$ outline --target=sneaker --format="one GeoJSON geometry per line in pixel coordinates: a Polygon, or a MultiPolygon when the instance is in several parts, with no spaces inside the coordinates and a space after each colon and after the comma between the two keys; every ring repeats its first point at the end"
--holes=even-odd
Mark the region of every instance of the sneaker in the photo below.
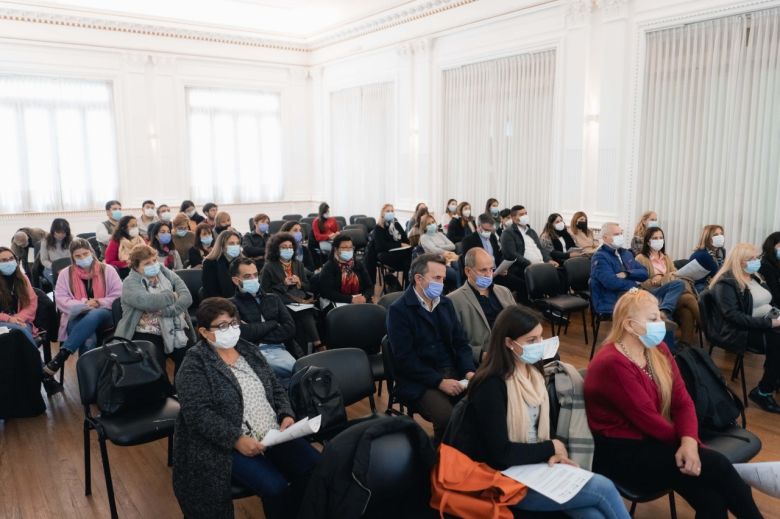
{"type": "Polygon", "coordinates": [[[46,392],[48,396],[52,396],[58,393],[63,391],[63,386],[51,376],[44,376],[42,380],[43,385],[46,392]]]}
{"type": "Polygon", "coordinates": [[[751,400],[762,408],[763,410],[774,413],[780,413],[780,407],[771,394],[766,396],[759,393],[758,387],[755,387],[748,395],[751,400]]]}
{"type": "Polygon", "coordinates": [[[44,367],[44,373],[50,377],[53,377],[63,366],[67,359],[72,353],[66,349],[61,348],[55,356],[44,367]]]}

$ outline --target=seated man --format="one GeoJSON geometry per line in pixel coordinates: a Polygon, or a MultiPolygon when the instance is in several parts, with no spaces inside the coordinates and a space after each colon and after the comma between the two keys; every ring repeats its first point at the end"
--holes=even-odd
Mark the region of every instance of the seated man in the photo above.
{"type": "Polygon", "coordinates": [[[115,200],[109,200],[105,205],[107,219],[99,224],[96,229],[96,239],[100,245],[101,249],[101,257],[109,243],[117,227],[119,221],[123,215],[121,202],[115,200]]]}
{"type": "Polygon", "coordinates": [[[521,280],[523,287],[517,291],[521,301],[526,302],[527,298],[524,279],[524,270],[530,264],[546,262],[558,267],[558,263],[552,260],[548,252],[542,248],[538,235],[529,225],[528,211],[522,205],[514,205],[510,212],[511,223],[501,235],[501,249],[504,260],[516,260],[508,272],[521,280]]]}
{"type": "Polygon", "coordinates": [[[275,294],[263,293],[260,288],[256,264],[250,258],[240,257],[230,263],[229,273],[238,290],[231,300],[238,310],[241,321],[240,328],[240,338],[257,345],[283,386],[288,385],[296,358],[286,349],[285,343],[292,342],[295,335],[295,323],[281,299],[275,294]]]}
{"type": "MultiPolygon", "coordinates": [[[[460,259],[462,268],[465,260],[465,255],[471,248],[480,247],[486,251],[494,258],[494,266],[498,267],[503,260],[498,238],[496,232],[495,221],[491,214],[485,214],[479,215],[477,225],[478,225],[477,232],[470,234],[462,240],[463,251],[460,259]]],[[[493,281],[496,285],[500,285],[506,287],[511,291],[517,292],[524,289],[524,283],[522,279],[506,270],[503,274],[494,277],[493,281]]]]}
{"type": "Polygon", "coordinates": [[[445,258],[437,254],[422,254],[413,261],[410,271],[410,277],[413,283],[398,300],[390,306],[387,318],[388,336],[392,351],[398,398],[433,424],[435,444],[440,442],[454,406],[462,395],[464,388],[459,381],[463,379],[471,379],[475,370],[472,351],[466,338],[451,301],[442,295],[446,270],[445,258]]]}
{"type": "Polygon", "coordinates": [[[448,295],[453,305],[473,351],[475,362],[479,363],[483,352],[487,350],[490,333],[496,318],[502,309],[515,304],[511,292],[505,287],[494,284],[493,272],[494,264],[493,257],[483,248],[476,247],[469,250],[465,255],[465,273],[468,281],[462,286],[448,295]]]}

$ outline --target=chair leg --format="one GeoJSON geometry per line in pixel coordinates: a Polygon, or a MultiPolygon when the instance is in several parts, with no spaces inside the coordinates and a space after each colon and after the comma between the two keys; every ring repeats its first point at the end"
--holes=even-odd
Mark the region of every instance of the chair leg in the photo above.
{"type": "Polygon", "coordinates": [[[635,501],[631,503],[631,506],[629,512],[630,517],[633,517],[635,513],[637,505],[637,501],[636,503],[635,501]]]}
{"type": "Polygon", "coordinates": [[[746,380],[744,368],[744,356],[739,356],[739,374],[741,379],[741,383],[743,395],[743,401],[746,408],[748,407],[748,402],[746,384],[746,380]]]}
{"type": "Polygon", "coordinates": [[[740,363],[742,356],[738,354],[735,360],[731,374],[731,379],[730,377],[731,382],[736,380],[739,373],[739,369],[740,363]]]}
{"type": "Polygon", "coordinates": [[[172,432],[168,437],[168,444],[167,463],[168,467],[172,467],[173,463],[173,450],[174,436],[172,432]]]}
{"type": "Polygon", "coordinates": [[[91,470],[90,437],[90,428],[88,423],[85,419],[83,427],[84,431],[84,456],[85,478],[85,496],[91,495],[91,470]]]}
{"type": "Polygon", "coordinates": [[[670,519],[677,519],[676,509],[676,505],[674,493],[673,491],[670,491],[668,495],[669,495],[670,515],[670,519]]]}
{"type": "Polygon", "coordinates": [[[592,361],[595,351],[596,345],[597,345],[600,326],[600,319],[597,315],[594,318],[594,327],[593,332],[594,336],[593,338],[593,342],[590,354],[590,358],[592,361]]]}
{"type": "Polygon", "coordinates": [[[584,336],[585,344],[587,345],[589,341],[588,338],[587,326],[586,313],[584,309],[582,312],[582,320],[584,336]]]}
{"type": "Polygon", "coordinates": [[[99,434],[99,442],[107,493],[109,502],[111,517],[113,519],[117,519],[118,517],[115,500],[115,498],[108,456],[106,442],[105,438],[99,434]]]}

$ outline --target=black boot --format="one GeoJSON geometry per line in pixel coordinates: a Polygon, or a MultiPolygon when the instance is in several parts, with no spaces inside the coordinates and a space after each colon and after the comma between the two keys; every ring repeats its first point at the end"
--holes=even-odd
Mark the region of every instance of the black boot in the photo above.
{"type": "Polygon", "coordinates": [[[760,394],[758,386],[749,392],[749,398],[763,409],[763,410],[774,413],[780,413],[780,407],[771,394],[767,395],[760,394]]]}
{"type": "Polygon", "coordinates": [[[53,359],[44,366],[44,374],[51,377],[55,375],[57,371],[61,369],[68,358],[71,354],[71,352],[65,348],[61,348],[53,359]]]}
{"type": "Polygon", "coordinates": [[[62,391],[63,391],[63,386],[56,380],[51,376],[43,374],[42,382],[45,390],[48,396],[52,396],[62,391]]]}

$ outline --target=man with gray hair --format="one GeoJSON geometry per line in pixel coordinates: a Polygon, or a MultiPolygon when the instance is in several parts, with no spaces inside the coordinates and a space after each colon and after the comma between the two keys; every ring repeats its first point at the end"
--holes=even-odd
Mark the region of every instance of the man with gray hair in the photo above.
{"type": "MultiPolygon", "coordinates": [[[[496,231],[495,221],[490,214],[485,213],[478,217],[478,225],[477,232],[470,234],[462,240],[463,252],[459,260],[461,268],[465,270],[464,262],[466,254],[473,248],[482,248],[492,256],[496,267],[503,261],[503,257],[496,231]]],[[[518,292],[525,289],[523,280],[507,270],[500,275],[494,277],[493,281],[496,285],[500,285],[507,288],[511,291],[518,292]]]]}
{"type": "Polygon", "coordinates": [[[31,274],[28,263],[28,257],[30,249],[32,249],[46,237],[47,231],[40,228],[24,227],[17,230],[11,241],[11,250],[23,265],[24,270],[30,275],[31,274]]]}

